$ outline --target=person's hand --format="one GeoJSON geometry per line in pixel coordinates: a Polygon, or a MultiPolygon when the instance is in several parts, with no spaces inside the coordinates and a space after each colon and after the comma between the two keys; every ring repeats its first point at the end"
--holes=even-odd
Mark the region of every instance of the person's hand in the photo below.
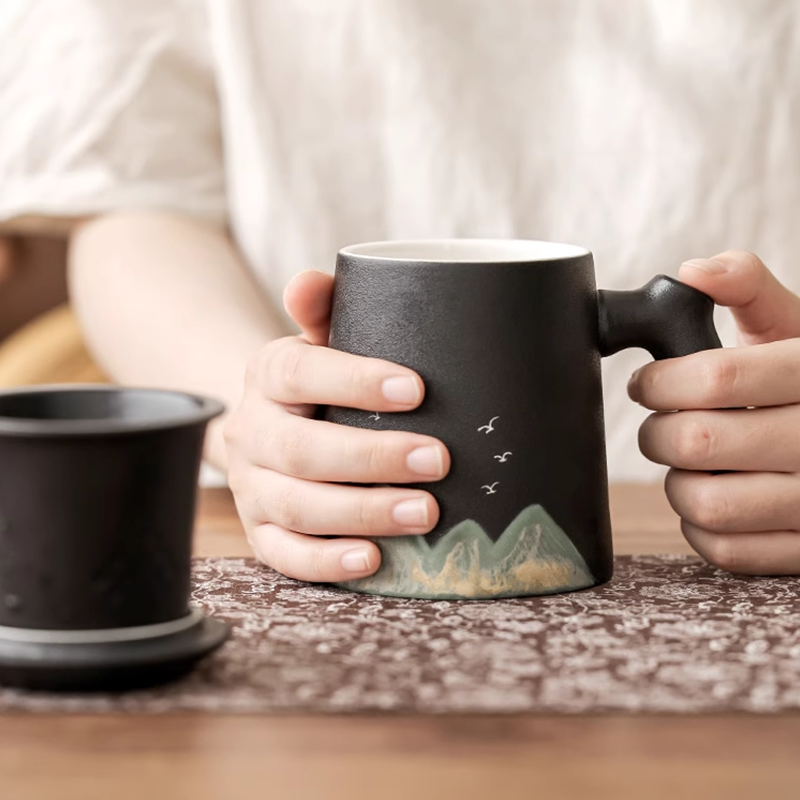
{"type": "Polygon", "coordinates": [[[630,398],[655,411],[640,428],[639,442],[645,457],[671,467],[665,484],[669,502],[681,518],[682,531],[693,548],[709,562],[728,571],[746,574],[800,574],[800,338],[800,303],[800,299],[779,283],[757,257],[744,251],[729,251],[713,258],[693,260],[681,265],[680,280],[708,294],[717,303],[731,308],[739,329],[741,347],[708,351],[649,364],[634,373],[629,384],[630,398]]]}
{"type": "Polygon", "coordinates": [[[423,483],[441,479],[451,466],[447,449],[435,438],[406,432],[359,429],[312,419],[319,403],[379,412],[403,412],[417,407],[424,396],[423,382],[413,370],[384,361],[355,356],[327,348],[333,280],[320,272],[305,272],[291,281],[284,295],[285,308],[304,333],[268,343],[250,364],[242,403],[226,422],[225,433],[229,462],[228,479],[249,540],[258,559],[284,574],[301,580],[334,582],[363,577],[378,570],[381,552],[373,542],[357,537],[423,534],[435,527],[439,512],[433,496],[417,489],[354,486],[345,484],[423,483]]]}

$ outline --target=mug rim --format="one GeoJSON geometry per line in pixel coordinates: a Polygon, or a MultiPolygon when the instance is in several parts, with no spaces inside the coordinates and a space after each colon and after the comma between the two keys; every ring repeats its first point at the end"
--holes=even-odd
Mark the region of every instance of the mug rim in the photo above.
{"type": "Polygon", "coordinates": [[[367,261],[384,262],[444,263],[509,264],[567,260],[592,255],[588,248],[578,245],[541,240],[494,238],[456,238],[381,240],[349,245],[339,250],[339,256],[367,261]],[[431,255],[424,255],[427,250],[431,255]]]}
{"type": "Polygon", "coordinates": [[[22,397],[46,394],[61,395],[94,393],[110,395],[168,396],[190,401],[195,405],[184,413],[154,415],[151,419],[95,418],[89,419],[69,419],[11,416],[0,412],[0,437],[16,437],[105,436],[177,429],[207,422],[224,412],[225,405],[216,398],[175,390],[145,387],[131,387],[96,384],[44,384],[44,385],[16,387],[0,391],[0,402],[6,397],[22,397]]]}

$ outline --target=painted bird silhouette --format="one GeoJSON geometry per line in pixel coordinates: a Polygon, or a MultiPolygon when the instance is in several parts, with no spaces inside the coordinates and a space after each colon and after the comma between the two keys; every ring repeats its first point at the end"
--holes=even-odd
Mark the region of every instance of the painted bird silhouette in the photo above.
{"type": "Polygon", "coordinates": [[[493,424],[495,420],[499,419],[499,416],[496,416],[491,419],[489,423],[478,428],[477,430],[480,432],[484,432],[488,434],[494,430],[493,424]]]}
{"type": "Polygon", "coordinates": [[[513,454],[511,451],[507,451],[500,455],[495,455],[494,458],[498,460],[500,463],[504,463],[507,461],[508,457],[509,456],[513,454]]]}
{"type": "Polygon", "coordinates": [[[489,495],[496,493],[496,489],[495,488],[499,483],[499,481],[495,481],[491,486],[487,485],[484,485],[480,488],[487,489],[486,494],[489,495]]]}

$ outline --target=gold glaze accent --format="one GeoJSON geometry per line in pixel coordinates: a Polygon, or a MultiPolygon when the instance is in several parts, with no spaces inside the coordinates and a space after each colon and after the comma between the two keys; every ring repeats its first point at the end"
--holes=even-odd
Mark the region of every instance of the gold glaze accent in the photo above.
{"type": "Polygon", "coordinates": [[[376,540],[382,554],[382,565],[375,574],[366,578],[339,584],[346,588],[369,593],[406,597],[441,599],[477,599],[548,594],[585,588],[596,583],[584,560],[566,534],[539,504],[524,508],[495,543],[477,522],[468,519],[455,526],[432,546],[422,537],[387,537],[376,540]]]}

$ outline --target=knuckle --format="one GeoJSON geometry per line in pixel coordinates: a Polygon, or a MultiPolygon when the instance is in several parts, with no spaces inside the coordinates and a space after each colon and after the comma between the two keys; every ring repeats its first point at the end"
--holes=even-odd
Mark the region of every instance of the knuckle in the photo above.
{"type": "Polygon", "coordinates": [[[734,249],[725,254],[750,271],[756,272],[766,270],[766,267],[762,260],[754,253],[750,251],[742,249],[734,249]]]}
{"type": "Polygon", "coordinates": [[[729,499],[726,494],[712,487],[697,489],[689,502],[690,510],[694,522],[697,526],[709,531],[716,531],[726,528],[732,517],[732,511],[729,499]]]}
{"type": "Polygon", "coordinates": [[[296,396],[303,383],[305,354],[302,348],[297,346],[282,346],[273,356],[270,362],[271,367],[268,371],[271,384],[286,394],[292,397],[296,396]]]}
{"type": "Polygon", "coordinates": [[[703,379],[706,400],[714,407],[722,407],[729,404],[729,400],[735,390],[739,376],[739,369],[735,360],[726,354],[721,357],[712,359],[705,365],[703,379]]]}
{"type": "Polygon", "coordinates": [[[355,508],[354,519],[353,521],[356,527],[357,532],[363,534],[375,533],[375,531],[382,527],[386,516],[383,507],[383,502],[375,497],[376,493],[367,491],[364,495],[358,502],[355,508]]]}
{"type": "Polygon", "coordinates": [[[676,418],[677,423],[672,435],[672,448],[679,463],[688,468],[700,468],[709,461],[713,445],[711,432],[708,425],[696,418],[682,419],[676,418]]]}
{"type": "Polygon", "coordinates": [[[281,430],[266,434],[265,451],[271,450],[271,461],[276,462],[276,467],[280,472],[300,478],[308,472],[309,464],[310,441],[302,431],[294,427],[290,430],[281,430]]]}
{"type": "Polygon", "coordinates": [[[362,400],[362,404],[369,404],[372,393],[371,389],[374,382],[369,369],[366,363],[363,364],[353,365],[342,377],[346,384],[346,388],[348,396],[354,399],[362,400]]]}
{"type": "Polygon", "coordinates": [[[349,454],[359,459],[367,475],[374,478],[387,474],[391,462],[393,449],[390,444],[384,437],[376,436],[373,439],[363,452],[349,454]]]}
{"type": "Polygon", "coordinates": [[[328,579],[327,566],[326,549],[323,542],[316,543],[311,547],[308,559],[308,567],[309,573],[307,579],[313,582],[323,582],[328,579]]]}
{"type": "Polygon", "coordinates": [[[287,487],[268,494],[263,498],[261,505],[270,521],[292,531],[296,531],[302,528],[303,516],[303,506],[302,499],[297,491],[293,488],[287,487]]]}
{"type": "Polygon", "coordinates": [[[284,339],[278,339],[267,343],[248,358],[246,365],[246,386],[260,386],[268,373],[276,352],[284,345],[284,339]]]}

